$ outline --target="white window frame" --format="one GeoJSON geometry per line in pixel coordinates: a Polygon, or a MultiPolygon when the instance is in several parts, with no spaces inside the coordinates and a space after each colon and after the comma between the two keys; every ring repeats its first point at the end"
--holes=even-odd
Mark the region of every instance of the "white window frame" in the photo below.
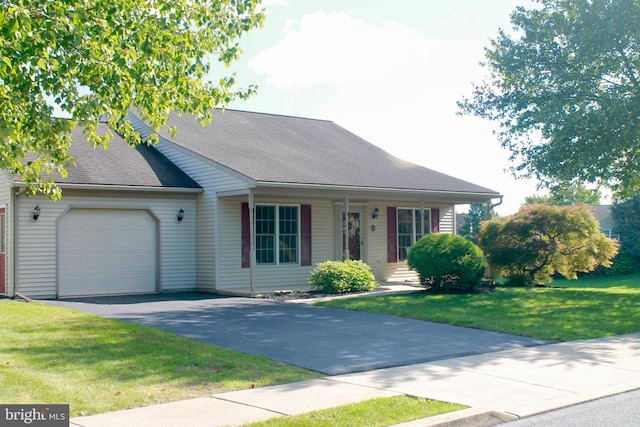
{"type": "MultiPolygon", "coordinates": [[[[274,258],[274,262],[259,262],[258,257],[258,247],[256,241],[256,266],[260,267],[265,266],[283,265],[292,266],[300,265],[301,259],[301,209],[299,204],[275,204],[261,203],[254,205],[257,207],[269,207],[274,208],[274,232],[273,236],[274,240],[273,244],[274,258]],[[280,235],[281,237],[280,222],[280,208],[284,207],[296,208],[296,233],[295,237],[296,247],[295,262],[283,262],[280,258],[281,246],[280,235]]],[[[256,208],[255,222],[254,225],[256,240],[259,235],[257,231],[258,229],[257,225],[258,217],[256,208]]]]}
{"type": "Polygon", "coordinates": [[[398,261],[406,261],[409,249],[409,248],[415,244],[419,239],[427,234],[432,234],[431,225],[431,220],[432,216],[431,208],[423,208],[425,209],[406,207],[398,207],[396,210],[396,222],[397,256],[398,261]],[[412,222],[411,239],[411,243],[409,246],[403,245],[401,246],[400,238],[407,235],[407,233],[400,233],[400,211],[411,211],[412,222]],[[428,220],[422,224],[423,228],[423,234],[418,237],[416,216],[422,215],[423,220],[424,222],[424,216],[423,212],[428,212],[428,220]]]}

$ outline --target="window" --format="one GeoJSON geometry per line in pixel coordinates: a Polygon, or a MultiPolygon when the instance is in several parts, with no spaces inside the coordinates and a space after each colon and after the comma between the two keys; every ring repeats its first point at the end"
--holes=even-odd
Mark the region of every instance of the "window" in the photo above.
{"type": "Polygon", "coordinates": [[[288,206],[256,205],[255,212],[255,236],[256,264],[261,265],[296,264],[299,262],[299,211],[298,206],[288,206]]]}
{"type": "Polygon", "coordinates": [[[421,220],[421,209],[416,209],[397,208],[397,238],[398,260],[406,260],[409,248],[425,235],[431,233],[431,213],[428,208],[423,211],[424,215],[421,220]]]}

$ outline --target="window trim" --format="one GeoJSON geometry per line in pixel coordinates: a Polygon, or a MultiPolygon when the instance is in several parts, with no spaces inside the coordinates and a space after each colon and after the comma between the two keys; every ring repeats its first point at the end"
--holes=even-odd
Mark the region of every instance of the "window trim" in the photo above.
{"type": "Polygon", "coordinates": [[[406,248],[406,246],[400,246],[400,240],[401,236],[406,236],[408,233],[400,233],[400,220],[399,216],[401,210],[407,211],[411,211],[412,226],[411,235],[411,244],[409,247],[413,246],[417,241],[417,224],[416,217],[422,217],[422,235],[419,237],[434,233],[433,224],[433,213],[432,208],[423,208],[425,209],[408,207],[396,207],[396,218],[395,223],[396,229],[395,233],[396,245],[396,256],[397,261],[407,261],[408,249],[406,251],[404,258],[401,255],[401,249],[406,248]],[[424,212],[429,212],[429,216],[428,221],[424,221],[424,212]]]}
{"type": "MultiPolygon", "coordinates": [[[[256,245],[255,262],[256,267],[277,266],[300,266],[302,257],[301,250],[301,205],[297,204],[282,204],[256,203],[255,208],[260,206],[273,207],[275,211],[275,216],[274,220],[275,224],[274,231],[274,263],[262,263],[258,262],[257,253],[257,247],[256,245]],[[297,221],[296,240],[296,262],[280,262],[280,207],[295,207],[297,212],[296,223],[297,221]]],[[[258,230],[256,226],[257,219],[257,209],[254,218],[254,229],[258,230]]],[[[254,238],[257,238],[258,234],[256,231],[254,238]]]]}

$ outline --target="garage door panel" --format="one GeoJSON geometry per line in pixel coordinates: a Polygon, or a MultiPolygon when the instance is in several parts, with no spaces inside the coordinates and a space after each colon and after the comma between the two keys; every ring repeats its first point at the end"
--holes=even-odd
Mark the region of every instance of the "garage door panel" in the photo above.
{"type": "Polygon", "coordinates": [[[71,209],[61,220],[59,226],[59,296],[97,295],[156,292],[156,228],[155,221],[146,211],[94,209],[71,209]]]}

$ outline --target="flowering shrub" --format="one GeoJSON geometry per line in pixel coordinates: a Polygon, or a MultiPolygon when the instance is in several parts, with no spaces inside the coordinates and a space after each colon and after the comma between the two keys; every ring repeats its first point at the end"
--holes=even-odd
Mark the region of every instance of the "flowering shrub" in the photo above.
{"type": "Polygon", "coordinates": [[[313,290],[320,290],[326,293],[330,293],[335,294],[339,293],[358,292],[370,290],[377,286],[374,275],[368,265],[362,261],[358,260],[349,260],[345,261],[327,261],[317,264],[311,274],[309,282],[313,290]]]}

